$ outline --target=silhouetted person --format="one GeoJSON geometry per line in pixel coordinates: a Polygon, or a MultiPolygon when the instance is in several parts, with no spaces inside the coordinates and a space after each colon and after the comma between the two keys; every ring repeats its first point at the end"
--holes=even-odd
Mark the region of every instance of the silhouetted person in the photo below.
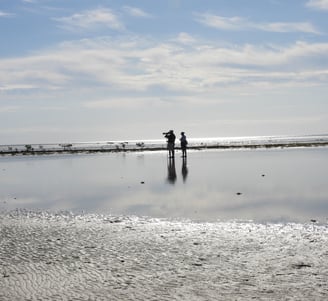
{"type": "Polygon", "coordinates": [[[183,179],[183,182],[185,182],[187,178],[188,172],[187,162],[187,158],[185,157],[183,157],[182,163],[182,167],[181,171],[183,179]]]}
{"type": "Polygon", "coordinates": [[[168,161],[168,175],[167,179],[169,183],[174,184],[175,184],[177,176],[176,173],[175,165],[175,161],[174,158],[169,158],[168,161]]]}
{"type": "Polygon", "coordinates": [[[175,142],[176,137],[173,130],[168,131],[170,132],[164,133],[163,133],[166,139],[167,137],[167,146],[169,154],[169,158],[174,158],[174,154],[175,142]]]}
{"type": "Polygon", "coordinates": [[[180,143],[182,152],[182,156],[184,159],[187,155],[187,143],[188,145],[187,139],[184,132],[181,132],[181,133],[180,143]]]}

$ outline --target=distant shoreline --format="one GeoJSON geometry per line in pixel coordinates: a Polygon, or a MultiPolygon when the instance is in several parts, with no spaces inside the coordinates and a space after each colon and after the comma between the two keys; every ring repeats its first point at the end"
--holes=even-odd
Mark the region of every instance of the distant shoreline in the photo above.
{"type": "MultiPolygon", "coordinates": [[[[27,145],[23,148],[19,148],[7,147],[7,150],[0,150],[0,156],[14,156],[37,155],[64,154],[76,154],[83,153],[87,154],[96,153],[106,153],[129,152],[159,151],[163,151],[167,149],[166,144],[153,146],[145,146],[141,143],[136,143],[136,145],[130,145],[122,143],[118,143],[110,147],[105,147],[102,145],[98,147],[95,145],[91,147],[74,147],[70,144],[64,145],[60,143],[56,149],[52,148],[48,149],[41,146],[43,145],[33,145],[38,147],[36,148],[31,145],[27,145]]],[[[305,147],[307,148],[328,146],[328,141],[316,142],[311,141],[307,142],[293,142],[283,143],[279,142],[265,143],[249,143],[245,144],[235,143],[220,143],[210,144],[202,143],[188,146],[188,150],[202,150],[215,149],[219,150],[240,149],[270,149],[279,148],[283,149],[288,148],[301,148],[305,147]]],[[[176,149],[180,151],[180,146],[177,145],[176,149]]]]}

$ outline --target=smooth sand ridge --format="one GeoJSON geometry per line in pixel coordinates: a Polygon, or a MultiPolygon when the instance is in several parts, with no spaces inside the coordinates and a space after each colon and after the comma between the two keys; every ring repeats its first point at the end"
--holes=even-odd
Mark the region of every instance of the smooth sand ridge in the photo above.
{"type": "Polygon", "coordinates": [[[254,298],[262,300],[326,300],[328,296],[327,278],[328,274],[327,246],[328,240],[328,225],[300,224],[262,224],[230,222],[220,223],[194,223],[186,221],[172,221],[141,218],[86,215],[80,216],[25,212],[0,215],[0,300],[249,300],[254,298]]]}

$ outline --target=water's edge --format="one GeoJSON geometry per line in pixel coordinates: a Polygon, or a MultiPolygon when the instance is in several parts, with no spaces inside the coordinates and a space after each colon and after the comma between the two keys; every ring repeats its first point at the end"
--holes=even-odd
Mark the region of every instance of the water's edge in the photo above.
{"type": "MultiPolygon", "coordinates": [[[[96,153],[117,152],[159,151],[166,150],[167,146],[164,140],[141,140],[139,141],[116,141],[71,143],[53,144],[42,144],[0,145],[0,155],[33,155],[56,154],[96,153]]],[[[281,136],[259,137],[216,138],[201,138],[189,140],[188,149],[192,150],[215,149],[250,149],[273,148],[315,147],[328,146],[328,135],[309,136],[281,136]]],[[[177,143],[175,148],[180,149],[179,143],[177,143]]]]}

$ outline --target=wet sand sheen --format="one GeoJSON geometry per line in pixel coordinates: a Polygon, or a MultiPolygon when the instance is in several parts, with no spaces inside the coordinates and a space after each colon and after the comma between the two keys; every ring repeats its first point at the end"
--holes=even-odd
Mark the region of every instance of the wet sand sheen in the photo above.
{"type": "Polygon", "coordinates": [[[0,282],[0,300],[234,300],[238,299],[249,300],[254,298],[264,300],[326,300],[328,293],[327,281],[328,267],[327,254],[328,230],[326,225],[302,224],[285,224],[223,223],[199,223],[128,217],[100,216],[92,215],[74,216],[67,214],[51,214],[21,211],[14,213],[1,215],[0,282]]]}

